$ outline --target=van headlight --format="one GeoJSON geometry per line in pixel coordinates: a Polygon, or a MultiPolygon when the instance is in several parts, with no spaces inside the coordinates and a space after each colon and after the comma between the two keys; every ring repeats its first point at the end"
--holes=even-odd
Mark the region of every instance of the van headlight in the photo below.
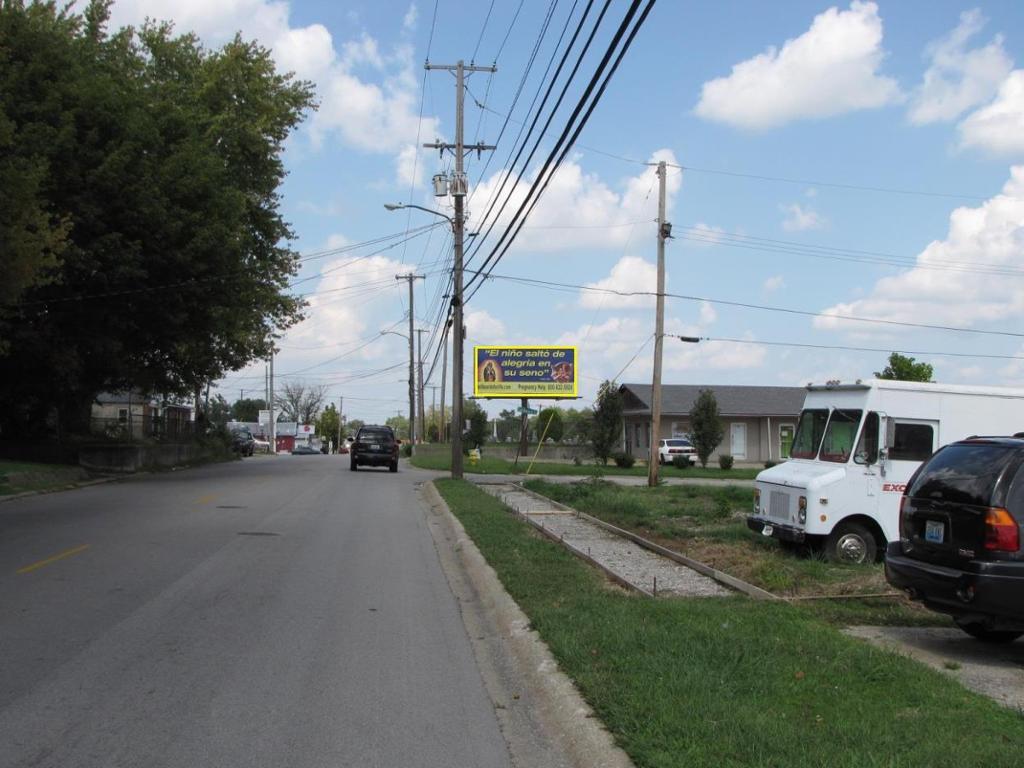
{"type": "Polygon", "coordinates": [[[759,513],[760,509],[760,490],[755,488],[753,492],[753,510],[754,514],[759,513]]]}
{"type": "Polygon", "coordinates": [[[806,521],[807,515],[807,500],[806,496],[800,496],[798,500],[798,522],[803,525],[806,521]]]}

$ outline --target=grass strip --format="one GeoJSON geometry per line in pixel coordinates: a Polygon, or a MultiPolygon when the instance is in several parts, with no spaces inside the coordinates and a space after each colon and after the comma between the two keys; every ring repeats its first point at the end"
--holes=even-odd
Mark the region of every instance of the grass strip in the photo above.
{"type": "Polygon", "coordinates": [[[609,587],[599,575],[556,544],[540,537],[496,500],[466,481],[438,480],[436,486],[508,590],[617,741],[640,768],[679,766],[885,766],[941,768],[966,765],[1018,766],[1024,745],[1024,718],[966,690],[934,670],[847,637],[816,618],[789,605],[740,599],[645,600],[609,587]]]}
{"type": "MultiPolygon", "coordinates": [[[[602,467],[591,463],[577,465],[569,463],[553,462],[535,462],[531,469],[531,475],[550,475],[587,477],[620,476],[645,477],[649,474],[645,465],[623,468],[611,465],[602,467]]],[[[757,468],[737,468],[726,470],[715,467],[702,468],[694,467],[683,470],[670,466],[660,467],[659,477],[664,478],[688,478],[731,480],[753,480],[761,470],[757,468]]],[[[530,463],[528,458],[520,459],[518,466],[512,461],[484,455],[477,463],[470,463],[468,457],[464,463],[464,472],[474,474],[524,474],[530,463]]],[[[442,471],[450,470],[450,454],[442,452],[423,452],[412,456],[411,463],[418,468],[442,471]]]]}
{"type": "Polygon", "coordinates": [[[1,460],[0,465],[0,495],[10,495],[30,491],[39,491],[63,488],[88,478],[88,473],[80,467],[74,466],[20,462],[1,460]]]}

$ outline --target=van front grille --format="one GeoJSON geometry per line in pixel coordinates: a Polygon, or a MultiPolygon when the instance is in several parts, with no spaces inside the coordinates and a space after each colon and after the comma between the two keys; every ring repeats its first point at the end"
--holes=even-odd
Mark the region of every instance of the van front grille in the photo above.
{"type": "Polygon", "coordinates": [[[769,499],[769,504],[768,515],[770,519],[781,522],[790,522],[791,516],[790,510],[791,502],[790,495],[783,491],[771,491],[769,499]]]}

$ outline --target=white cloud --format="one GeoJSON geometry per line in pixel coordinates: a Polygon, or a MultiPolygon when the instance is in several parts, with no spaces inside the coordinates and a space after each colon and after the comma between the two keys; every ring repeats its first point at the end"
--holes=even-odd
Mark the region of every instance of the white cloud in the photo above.
{"type": "Polygon", "coordinates": [[[415,3],[411,3],[406,13],[403,18],[403,28],[407,33],[415,29],[418,17],[418,10],[415,3]]]}
{"type": "Polygon", "coordinates": [[[772,293],[786,286],[784,279],[781,275],[778,275],[767,278],[764,282],[762,286],[763,291],[767,293],[772,293]]]}
{"type": "MultiPolygon", "coordinates": [[[[467,346],[508,343],[512,343],[507,336],[507,329],[505,323],[484,310],[470,308],[465,312],[464,323],[467,339],[467,346]]],[[[520,343],[518,340],[513,343],[520,343]]]]}
{"type": "Polygon", "coordinates": [[[706,301],[702,301],[700,307],[700,323],[703,327],[714,323],[717,319],[718,315],[712,304],[706,301]]]}
{"type": "Polygon", "coordinates": [[[993,102],[969,115],[960,125],[961,144],[966,147],[976,147],[998,153],[1011,154],[1024,153],[1024,70],[1014,70],[1000,86],[997,96],[993,102]]]}
{"type": "MultiPolygon", "coordinates": [[[[646,237],[653,241],[656,233],[657,201],[657,182],[653,168],[624,180],[621,193],[616,192],[595,174],[586,173],[576,159],[567,159],[552,178],[542,198],[517,238],[515,250],[552,251],[584,248],[621,249],[628,243],[639,243],[646,237]]],[[[471,190],[471,226],[482,218],[508,171],[503,169],[471,190]]],[[[507,224],[522,202],[536,176],[536,171],[519,183],[499,220],[499,226],[507,224]]],[[[682,174],[669,173],[666,183],[667,203],[670,210],[681,185],[682,174]]],[[[651,162],[663,160],[676,164],[675,155],[669,150],[660,150],[652,154],[651,162]]],[[[502,192],[503,197],[510,195],[511,180],[502,192]]]]}
{"type": "Polygon", "coordinates": [[[882,23],[876,3],[854,0],[846,12],[833,7],[816,16],[807,32],[794,39],[787,40],[781,49],[770,48],[763,53],[733,66],[731,75],[705,82],[695,111],[700,117],[748,129],[767,129],[800,119],[828,117],[856,110],[878,108],[901,101],[903,96],[896,81],[878,73],[884,59],[882,23]]]}
{"type": "MultiPolygon", "coordinates": [[[[337,47],[329,31],[321,24],[293,27],[290,20],[291,3],[274,0],[121,0],[112,7],[112,26],[139,25],[147,18],[174,20],[178,32],[193,31],[208,45],[219,45],[232,38],[236,31],[270,49],[279,68],[316,83],[320,108],[311,118],[307,129],[316,146],[336,134],[349,146],[370,153],[394,155],[400,185],[411,184],[407,147],[415,144],[419,125],[419,82],[415,74],[414,48],[404,42],[389,52],[382,52],[376,39],[364,34],[337,47]]],[[[438,118],[424,116],[420,136],[432,138],[440,134],[438,118]]],[[[406,33],[416,24],[416,6],[412,4],[402,20],[406,33]]]]}
{"type": "Polygon", "coordinates": [[[786,205],[780,205],[780,210],[787,214],[781,225],[785,231],[793,232],[819,229],[825,226],[826,220],[818,213],[797,203],[786,205]]]}
{"type": "Polygon", "coordinates": [[[966,50],[966,43],[983,28],[986,21],[978,9],[961,13],[959,25],[946,36],[930,44],[927,50],[931,63],[924,75],[922,84],[915,92],[908,114],[911,123],[918,124],[953,120],[967,110],[993,98],[1000,84],[1013,68],[1013,62],[1003,49],[1003,38],[998,35],[985,47],[966,50]]]}
{"type": "MultiPolygon", "coordinates": [[[[951,213],[948,233],[945,239],[932,242],[918,255],[916,267],[897,275],[880,279],[866,297],[833,306],[824,311],[830,314],[910,322],[972,327],[986,323],[1024,317],[1024,297],[1019,276],[999,275],[998,270],[1019,269],[1024,248],[1024,166],[1014,166],[1001,193],[976,207],[959,207],[951,213]]],[[[818,328],[853,330],[872,333],[893,331],[875,324],[841,320],[833,317],[818,317],[813,323],[818,328]]]]}
{"type": "MultiPolygon", "coordinates": [[[[625,292],[655,292],[657,288],[657,269],[655,265],[639,257],[633,256],[625,256],[614,265],[608,277],[593,283],[586,283],[588,287],[601,290],[613,290],[625,292]]],[[[619,309],[624,308],[639,308],[654,307],[656,297],[648,295],[626,296],[585,290],[580,292],[580,306],[587,308],[619,309]]]]}

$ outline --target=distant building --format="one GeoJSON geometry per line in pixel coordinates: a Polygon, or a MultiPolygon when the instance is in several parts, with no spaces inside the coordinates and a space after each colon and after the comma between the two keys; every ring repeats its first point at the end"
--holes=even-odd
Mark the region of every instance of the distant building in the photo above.
{"type": "MultiPolygon", "coordinates": [[[[758,463],[788,459],[798,417],[806,394],[806,388],[799,387],[717,385],[662,385],[662,417],[659,431],[662,438],[683,437],[691,433],[689,414],[702,389],[714,392],[722,419],[724,432],[723,441],[712,455],[716,461],[719,454],[731,454],[737,462],[758,463]]],[[[626,452],[646,460],[649,453],[652,385],[648,384],[624,384],[620,386],[624,407],[624,424],[623,447],[626,452]]]]}
{"type": "Polygon", "coordinates": [[[134,439],[151,438],[174,439],[192,434],[194,422],[193,410],[190,406],[169,402],[162,397],[146,395],[133,391],[123,392],[101,392],[94,399],[91,410],[91,430],[97,434],[134,439]]]}

